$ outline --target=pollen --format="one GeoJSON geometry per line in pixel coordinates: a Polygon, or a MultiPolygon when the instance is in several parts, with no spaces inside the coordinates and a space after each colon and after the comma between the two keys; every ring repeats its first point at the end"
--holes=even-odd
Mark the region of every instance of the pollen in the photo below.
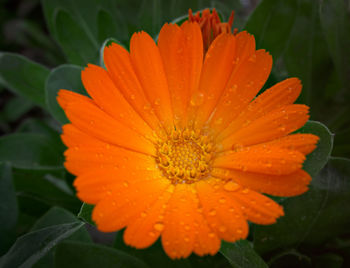
{"type": "Polygon", "coordinates": [[[174,130],[165,137],[158,140],[157,147],[157,154],[156,161],[164,176],[168,178],[174,185],[181,183],[185,183],[190,184],[198,181],[207,178],[210,171],[211,161],[213,159],[214,147],[213,143],[210,138],[210,137],[192,130],[185,129],[184,131],[174,130]]]}

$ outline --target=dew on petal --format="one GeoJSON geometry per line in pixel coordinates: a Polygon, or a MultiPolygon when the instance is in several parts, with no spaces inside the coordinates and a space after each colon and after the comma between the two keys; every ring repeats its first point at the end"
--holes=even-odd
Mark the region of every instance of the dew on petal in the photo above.
{"type": "Polygon", "coordinates": [[[241,186],[236,183],[232,181],[227,182],[224,186],[224,189],[227,191],[235,191],[239,189],[240,187],[241,186]]]}
{"type": "Polygon", "coordinates": [[[162,223],[155,223],[157,224],[153,224],[155,225],[153,226],[155,230],[159,231],[160,233],[164,228],[164,224],[162,223]]]}
{"type": "Polygon", "coordinates": [[[204,94],[201,92],[195,92],[190,101],[190,104],[193,106],[201,106],[199,105],[203,104],[204,98],[204,94]]]}
{"type": "Polygon", "coordinates": [[[210,216],[215,216],[216,214],[216,210],[214,209],[212,209],[209,213],[210,216]]]}

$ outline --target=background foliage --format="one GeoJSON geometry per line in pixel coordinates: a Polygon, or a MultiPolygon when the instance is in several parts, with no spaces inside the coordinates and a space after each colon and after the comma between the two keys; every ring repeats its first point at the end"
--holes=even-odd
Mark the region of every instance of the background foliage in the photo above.
{"type": "Polygon", "coordinates": [[[168,1],[154,0],[41,0],[0,0],[0,97],[0,221],[0,267],[228,267],[350,267],[350,159],[350,101],[350,2],[345,0],[229,0],[172,0],[168,1]],[[163,23],[183,18],[190,7],[195,11],[214,6],[226,21],[232,9],[236,11],[234,27],[246,30],[255,35],[258,48],[265,48],[273,55],[274,67],[265,88],[287,77],[296,76],[303,81],[303,92],[298,101],[311,106],[311,119],[320,122],[310,121],[299,131],[316,134],[321,138],[318,148],[308,158],[303,167],[314,177],[309,191],[301,196],[277,200],[285,207],[285,215],[272,226],[251,226],[249,239],[232,244],[223,242],[220,253],[212,257],[199,258],[194,255],[185,260],[171,261],[163,252],[159,242],[145,250],[136,250],[125,245],[122,240],[122,232],[102,234],[95,229],[91,220],[91,206],[81,203],[75,196],[72,184],[74,177],[63,168],[63,152],[65,148],[59,137],[61,124],[68,121],[55,100],[58,89],[63,88],[85,93],[80,80],[80,72],[87,63],[103,64],[100,53],[108,42],[118,42],[128,47],[128,41],[132,33],[142,29],[156,37],[163,23]]]}

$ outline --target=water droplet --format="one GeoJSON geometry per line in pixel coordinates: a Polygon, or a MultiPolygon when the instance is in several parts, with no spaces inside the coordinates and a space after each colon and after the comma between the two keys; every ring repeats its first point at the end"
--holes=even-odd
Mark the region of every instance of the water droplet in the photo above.
{"type": "Polygon", "coordinates": [[[160,233],[164,228],[164,224],[162,223],[155,223],[157,224],[153,224],[155,225],[153,226],[155,230],[159,231],[160,233]]]}
{"type": "Polygon", "coordinates": [[[278,129],[279,131],[284,132],[286,129],[287,128],[283,125],[281,125],[278,129]]]}
{"type": "Polygon", "coordinates": [[[149,104],[147,104],[143,106],[143,109],[146,110],[150,110],[151,109],[151,105],[149,104]]]}
{"type": "Polygon", "coordinates": [[[209,213],[210,216],[215,216],[216,214],[216,210],[214,209],[212,209],[209,213]]]}
{"type": "Polygon", "coordinates": [[[154,102],[155,105],[159,106],[160,104],[160,99],[158,98],[156,98],[154,102]]]}
{"type": "Polygon", "coordinates": [[[223,122],[223,118],[219,117],[221,118],[216,119],[214,123],[217,125],[221,125],[223,122]]]}
{"type": "Polygon", "coordinates": [[[235,92],[237,89],[237,85],[235,84],[233,85],[231,85],[233,86],[229,88],[230,93],[231,92],[235,92]]]}
{"type": "Polygon", "coordinates": [[[255,54],[251,55],[251,56],[248,60],[252,62],[256,62],[256,54],[255,54]]]}
{"type": "Polygon", "coordinates": [[[215,95],[213,94],[209,94],[207,97],[208,101],[209,100],[215,99],[214,98],[215,95]]]}
{"type": "Polygon", "coordinates": [[[193,106],[198,106],[202,104],[204,100],[204,94],[201,92],[196,92],[192,97],[190,103],[193,106]]]}
{"type": "Polygon", "coordinates": [[[214,238],[215,236],[215,234],[213,233],[209,233],[208,236],[210,238],[214,238]]]}
{"type": "Polygon", "coordinates": [[[223,233],[226,232],[227,228],[224,226],[220,226],[219,229],[219,231],[223,233]]]}
{"type": "Polygon", "coordinates": [[[124,181],[123,184],[124,187],[128,187],[129,185],[127,181],[124,181]]]}
{"type": "Polygon", "coordinates": [[[189,231],[190,230],[190,226],[188,225],[186,225],[185,228],[186,231],[189,231]]]}
{"type": "Polygon", "coordinates": [[[135,100],[136,96],[133,94],[131,94],[130,97],[132,100],[135,100]]]}
{"type": "Polygon", "coordinates": [[[239,189],[240,187],[237,183],[230,181],[224,185],[224,189],[228,191],[235,191],[239,189]]]}
{"type": "Polygon", "coordinates": [[[222,204],[226,202],[226,199],[224,198],[220,198],[219,200],[219,204],[220,203],[222,204]]]}
{"type": "Polygon", "coordinates": [[[147,214],[146,212],[142,212],[141,215],[142,218],[144,218],[148,215],[147,214]]]}
{"type": "Polygon", "coordinates": [[[231,105],[232,101],[230,100],[226,100],[224,103],[225,106],[227,106],[231,105]]]}
{"type": "Polygon", "coordinates": [[[150,231],[148,234],[153,237],[156,235],[153,231],[150,231]]]}
{"type": "Polygon", "coordinates": [[[245,188],[246,189],[242,190],[242,193],[247,194],[249,193],[249,189],[245,188]]]}
{"type": "Polygon", "coordinates": [[[232,146],[232,148],[233,150],[238,151],[243,149],[243,145],[239,143],[235,144],[232,146]]]}
{"type": "Polygon", "coordinates": [[[239,234],[242,234],[243,232],[243,230],[242,229],[238,229],[235,231],[239,234]]]}
{"type": "Polygon", "coordinates": [[[184,240],[185,242],[189,242],[191,240],[187,237],[185,237],[184,240]]]}

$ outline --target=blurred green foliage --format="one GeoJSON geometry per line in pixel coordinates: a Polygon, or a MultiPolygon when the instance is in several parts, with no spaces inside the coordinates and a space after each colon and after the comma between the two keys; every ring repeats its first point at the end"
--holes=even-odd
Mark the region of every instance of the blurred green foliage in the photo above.
{"type": "Polygon", "coordinates": [[[350,2],[345,0],[230,0],[172,0],[168,1],[154,0],[25,0],[0,0],[0,51],[0,166],[0,267],[234,267],[350,267],[350,233],[347,228],[350,223],[350,159],[350,111],[350,2]],[[117,42],[127,47],[132,32],[144,30],[156,38],[163,23],[185,18],[189,8],[195,11],[207,8],[216,8],[225,21],[232,10],[236,10],[234,27],[254,33],[258,48],[264,48],[272,54],[275,66],[264,89],[287,77],[296,76],[302,80],[304,90],[298,101],[311,106],[311,119],[322,123],[310,121],[299,131],[318,135],[321,139],[317,149],[308,158],[303,168],[314,177],[309,191],[302,196],[278,199],[285,208],[286,215],[270,226],[250,226],[250,235],[247,241],[239,241],[233,244],[223,242],[220,253],[212,257],[199,258],[193,255],[186,260],[172,261],[162,251],[159,241],[149,249],[136,250],[125,245],[122,240],[122,232],[103,235],[95,229],[91,220],[91,206],[81,203],[76,197],[72,182],[74,177],[63,168],[63,152],[65,148],[60,139],[60,125],[68,121],[55,99],[59,89],[64,88],[86,94],[80,79],[80,72],[87,63],[103,65],[102,55],[105,44],[117,42]]]}

